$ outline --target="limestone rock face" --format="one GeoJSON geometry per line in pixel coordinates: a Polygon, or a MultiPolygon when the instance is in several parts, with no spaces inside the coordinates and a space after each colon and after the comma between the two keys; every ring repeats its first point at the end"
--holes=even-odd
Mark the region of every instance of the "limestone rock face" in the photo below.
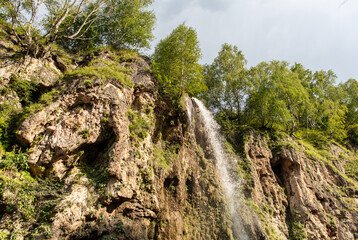
{"type": "MultiPolygon", "coordinates": [[[[57,100],[40,111],[28,117],[20,126],[17,135],[22,144],[29,147],[29,162],[33,176],[45,177],[51,175],[63,183],[66,194],[56,208],[51,225],[52,231],[51,239],[97,239],[114,237],[118,239],[230,239],[231,233],[229,220],[227,216],[223,197],[219,185],[214,163],[197,142],[196,138],[201,138],[205,147],[205,138],[195,134],[195,117],[189,122],[184,112],[176,112],[165,102],[158,98],[156,82],[149,71],[149,64],[142,59],[120,63],[130,69],[130,78],[133,83],[133,87],[126,87],[112,80],[107,81],[97,78],[91,79],[91,84],[85,84],[85,79],[63,79],[61,94],[57,100]]],[[[107,51],[102,51],[94,57],[107,61],[113,61],[107,51]]]]}
{"type": "MultiPolygon", "coordinates": [[[[285,142],[291,142],[292,146],[281,146],[278,152],[272,152],[269,147],[267,139],[257,134],[252,134],[245,146],[247,157],[252,164],[251,171],[253,178],[253,188],[250,194],[253,200],[263,211],[259,213],[266,217],[262,222],[267,228],[271,228],[271,233],[279,239],[288,239],[293,236],[304,235],[309,239],[355,239],[358,228],[358,213],[356,208],[358,199],[357,188],[354,182],[345,180],[341,161],[336,161],[336,166],[311,154],[307,145],[297,143],[291,139],[285,139],[285,142]]],[[[336,145],[330,147],[333,159],[346,150],[336,145]]]]}

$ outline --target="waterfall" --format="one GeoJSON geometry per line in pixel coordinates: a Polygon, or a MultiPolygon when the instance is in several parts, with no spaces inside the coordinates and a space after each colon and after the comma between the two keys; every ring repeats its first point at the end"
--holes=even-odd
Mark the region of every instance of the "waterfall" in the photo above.
{"type": "Polygon", "coordinates": [[[231,215],[232,223],[232,228],[235,238],[242,240],[248,240],[248,237],[244,229],[240,215],[241,206],[239,197],[240,191],[240,182],[233,177],[230,170],[233,168],[233,164],[237,163],[236,159],[229,157],[224,148],[223,144],[225,140],[220,133],[220,126],[215,120],[212,113],[208,110],[200,100],[193,98],[198,107],[208,135],[208,140],[213,150],[214,155],[221,182],[222,187],[228,203],[229,210],[231,215]]]}
{"type": "Polygon", "coordinates": [[[188,116],[188,120],[190,120],[187,122],[191,123],[192,119],[192,106],[193,108],[192,103],[190,98],[187,94],[185,97],[186,108],[188,116]]]}

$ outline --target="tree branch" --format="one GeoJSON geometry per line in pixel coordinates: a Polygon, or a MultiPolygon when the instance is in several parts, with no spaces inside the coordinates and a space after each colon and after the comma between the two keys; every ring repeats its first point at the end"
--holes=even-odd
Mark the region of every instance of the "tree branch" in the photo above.
{"type": "Polygon", "coordinates": [[[90,17],[100,9],[101,5],[99,5],[90,12],[85,19],[82,24],[77,31],[73,34],[69,36],[64,36],[67,38],[72,39],[78,35],[81,31],[84,26],[88,24],[89,24],[89,26],[86,30],[87,33],[89,27],[91,26],[94,21],[98,19],[98,16],[94,18],[89,21],[88,20],[90,17]]]}

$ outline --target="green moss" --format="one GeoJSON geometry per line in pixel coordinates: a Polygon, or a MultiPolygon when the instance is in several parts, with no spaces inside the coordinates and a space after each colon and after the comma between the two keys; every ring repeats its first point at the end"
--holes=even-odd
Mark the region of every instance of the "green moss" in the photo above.
{"type": "Polygon", "coordinates": [[[56,89],[54,89],[49,92],[42,94],[39,99],[39,103],[40,103],[46,106],[47,105],[48,105],[54,102],[58,97],[60,93],[60,91],[56,89]]]}
{"type": "Polygon", "coordinates": [[[66,51],[62,48],[56,44],[52,44],[51,47],[51,49],[52,53],[60,57],[60,58],[64,63],[67,67],[69,67],[74,59],[74,56],[73,56],[66,51]]]}
{"type": "Polygon", "coordinates": [[[268,137],[267,138],[269,139],[268,144],[269,147],[273,153],[278,154],[284,149],[295,149],[296,151],[300,151],[299,150],[298,146],[295,141],[291,140],[290,136],[286,133],[281,131],[273,131],[268,133],[268,137]]]}
{"type": "Polygon", "coordinates": [[[88,139],[90,137],[89,133],[89,129],[85,129],[81,131],[80,134],[81,134],[83,139],[88,139]]]}
{"type": "Polygon", "coordinates": [[[5,240],[10,239],[10,235],[11,235],[9,231],[4,229],[3,229],[1,230],[0,231],[0,240],[5,240]]]}
{"type": "Polygon", "coordinates": [[[238,163],[238,167],[237,171],[239,175],[240,179],[242,179],[243,178],[247,187],[248,188],[252,187],[253,183],[253,179],[251,173],[251,164],[252,164],[247,158],[245,154],[242,154],[240,157],[239,155],[235,150],[231,143],[227,141],[224,144],[225,147],[229,154],[230,154],[236,158],[238,163]]]}
{"type": "Polygon", "coordinates": [[[69,79],[78,78],[80,77],[86,79],[85,83],[90,83],[91,80],[96,78],[105,81],[116,81],[120,83],[124,86],[128,86],[132,87],[133,84],[128,74],[132,72],[128,69],[119,65],[119,64],[101,59],[95,59],[88,66],[81,68],[77,68],[71,71],[67,71],[62,78],[69,79]]]}
{"type": "Polygon", "coordinates": [[[10,232],[20,231],[21,235],[26,235],[25,239],[33,234],[44,234],[46,231],[48,235],[51,228],[33,228],[33,226],[47,225],[50,221],[50,219],[53,214],[54,208],[65,196],[61,189],[62,185],[53,179],[49,178],[46,180],[32,178],[29,172],[25,171],[20,171],[20,169],[8,168],[6,169],[1,166],[0,173],[0,191],[2,202],[6,206],[5,211],[7,214],[15,216],[27,223],[19,228],[10,224],[7,228],[10,232]]]}
{"type": "Polygon", "coordinates": [[[153,181],[152,181],[154,173],[153,172],[153,168],[141,168],[139,172],[139,178],[138,183],[140,187],[141,190],[146,191],[149,193],[154,193],[155,188],[154,187],[153,181]]]}
{"type": "Polygon", "coordinates": [[[83,85],[87,86],[91,86],[92,85],[92,81],[90,80],[85,80],[83,83],[83,85]]]}
{"type": "Polygon", "coordinates": [[[172,164],[177,158],[180,147],[180,145],[176,144],[172,145],[164,141],[160,140],[159,140],[155,146],[153,150],[153,158],[154,166],[157,168],[162,169],[165,171],[169,170],[171,168],[172,164]]]}
{"type": "Polygon", "coordinates": [[[24,79],[23,78],[22,80],[20,76],[16,74],[12,74],[10,78],[10,81],[8,86],[4,89],[3,90],[15,91],[21,102],[22,106],[26,106],[33,102],[35,97],[37,94],[37,88],[38,84],[32,81],[28,81],[24,79]]]}
{"type": "Polygon", "coordinates": [[[293,221],[291,226],[290,229],[290,240],[302,240],[307,239],[307,236],[303,226],[300,221],[293,221]]]}
{"type": "Polygon", "coordinates": [[[132,62],[136,60],[141,60],[140,55],[139,57],[138,52],[131,50],[122,50],[118,51],[112,50],[110,56],[111,59],[117,62],[132,62]]]}
{"type": "Polygon", "coordinates": [[[247,201],[246,199],[246,204],[258,215],[262,223],[266,223],[266,215],[260,208],[252,199],[248,199],[247,201]]]}
{"type": "Polygon", "coordinates": [[[131,123],[129,126],[130,133],[130,137],[133,142],[137,142],[140,140],[144,140],[148,135],[148,131],[150,126],[148,122],[142,117],[140,112],[133,112],[132,110],[128,110],[127,115],[129,118],[131,122],[131,123]]]}
{"type": "Polygon", "coordinates": [[[86,163],[82,163],[81,166],[82,173],[86,175],[86,176],[92,183],[97,189],[97,191],[101,194],[105,196],[106,192],[105,190],[109,180],[109,176],[107,166],[101,166],[103,167],[97,166],[95,167],[87,165],[86,163]]]}
{"type": "Polygon", "coordinates": [[[2,158],[0,162],[0,169],[8,170],[19,171],[27,170],[29,169],[28,160],[28,154],[20,151],[13,150],[12,152],[6,152],[2,158]]]}
{"type": "Polygon", "coordinates": [[[326,147],[328,149],[320,149],[313,146],[309,141],[305,140],[298,141],[303,145],[305,149],[304,151],[305,155],[313,161],[318,161],[322,166],[324,165],[328,167],[335,173],[339,175],[345,179],[349,184],[353,186],[358,187],[358,182],[353,178],[348,177],[346,174],[341,171],[331,162],[339,159],[330,153],[328,148],[326,147]]]}
{"type": "Polygon", "coordinates": [[[125,229],[124,224],[120,219],[119,221],[116,225],[115,227],[115,231],[119,234],[124,234],[124,227],[125,229]]]}
{"type": "Polygon", "coordinates": [[[283,240],[283,238],[278,237],[278,234],[276,228],[275,228],[272,226],[268,224],[268,225],[265,226],[265,232],[267,233],[270,240],[283,240]]]}
{"type": "Polygon", "coordinates": [[[345,172],[347,175],[347,176],[352,178],[356,180],[354,181],[358,181],[358,153],[354,154],[356,155],[350,156],[344,156],[343,158],[345,161],[344,168],[345,166],[345,172]]]}
{"type": "Polygon", "coordinates": [[[260,219],[261,222],[264,228],[267,235],[268,235],[268,239],[273,240],[283,239],[278,236],[278,234],[276,228],[274,227],[270,221],[269,213],[270,214],[272,215],[273,210],[269,206],[263,205],[263,210],[251,199],[249,199],[245,201],[248,207],[249,206],[250,207],[252,211],[256,213],[260,219]]]}

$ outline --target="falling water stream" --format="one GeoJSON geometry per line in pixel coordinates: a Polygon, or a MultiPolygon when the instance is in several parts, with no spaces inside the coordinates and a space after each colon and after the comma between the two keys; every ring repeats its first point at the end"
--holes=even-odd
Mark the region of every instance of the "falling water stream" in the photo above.
{"type": "Polygon", "coordinates": [[[193,98],[199,109],[208,135],[208,140],[213,150],[214,155],[220,178],[222,187],[226,196],[231,216],[232,222],[232,228],[235,238],[241,240],[247,240],[249,239],[245,231],[239,213],[240,215],[241,206],[239,197],[240,182],[237,180],[235,180],[231,173],[232,165],[236,160],[228,156],[223,145],[225,141],[220,132],[220,128],[218,124],[215,120],[212,113],[208,110],[200,100],[193,98]]]}

